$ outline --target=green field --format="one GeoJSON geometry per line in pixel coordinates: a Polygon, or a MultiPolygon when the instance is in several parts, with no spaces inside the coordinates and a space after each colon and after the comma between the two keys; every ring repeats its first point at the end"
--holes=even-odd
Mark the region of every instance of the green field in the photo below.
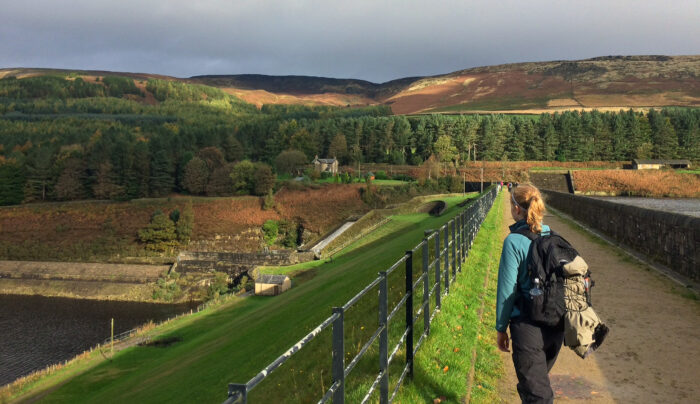
{"type": "MultiPolygon", "coordinates": [[[[393,216],[389,223],[361,241],[350,251],[329,262],[301,273],[294,278],[294,287],[288,292],[276,298],[254,297],[236,299],[216,310],[206,311],[168,327],[167,331],[157,338],[176,338],[177,342],[167,346],[135,346],[117,353],[111,361],[104,361],[51,390],[41,402],[139,402],[219,402],[225,399],[228,382],[245,382],[331,314],[331,307],[343,304],[376,277],[378,271],[386,269],[423,238],[423,229],[439,227],[459,212],[455,205],[462,198],[446,198],[450,207],[447,213],[438,218],[419,213],[393,216]]],[[[328,349],[329,335],[325,332],[251,393],[251,402],[265,402],[275,400],[306,402],[310,396],[319,396],[330,386],[330,353],[328,349]],[[294,393],[294,397],[290,397],[290,387],[294,393]]],[[[376,298],[365,303],[361,303],[346,314],[346,346],[349,358],[369,335],[367,331],[376,326],[376,308],[372,317],[362,311],[367,304],[376,305],[376,298]]],[[[375,362],[360,363],[354,372],[358,374],[356,383],[348,381],[348,398],[356,397],[369,378],[362,370],[376,368],[375,362]]],[[[68,367],[37,383],[35,390],[48,388],[72,370],[68,367]]],[[[401,287],[401,275],[390,281],[391,288],[395,293],[401,287]]],[[[402,326],[397,320],[396,328],[402,326]]]]}

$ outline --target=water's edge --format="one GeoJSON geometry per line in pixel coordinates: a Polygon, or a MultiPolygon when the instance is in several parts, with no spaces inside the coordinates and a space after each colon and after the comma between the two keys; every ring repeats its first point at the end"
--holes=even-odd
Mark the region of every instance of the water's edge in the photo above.
{"type": "Polygon", "coordinates": [[[114,319],[114,331],[115,335],[140,326],[150,321],[160,322],[191,309],[193,304],[168,304],[77,299],[53,297],[0,294],[0,357],[2,361],[0,368],[0,386],[10,383],[18,378],[57,363],[61,363],[72,358],[109,338],[111,331],[111,319],[114,319]]]}

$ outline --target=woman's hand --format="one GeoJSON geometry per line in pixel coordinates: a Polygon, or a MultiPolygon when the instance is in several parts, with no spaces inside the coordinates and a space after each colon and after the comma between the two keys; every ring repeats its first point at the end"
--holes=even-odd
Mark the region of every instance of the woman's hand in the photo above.
{"type": "Polygon", "coordinates": [[[497,334],[497,345],[500,351],[505,352],[510,352],[509,347],[510,343],[509,342],[509,337],[507,333],[498,331],[497,334]]]}

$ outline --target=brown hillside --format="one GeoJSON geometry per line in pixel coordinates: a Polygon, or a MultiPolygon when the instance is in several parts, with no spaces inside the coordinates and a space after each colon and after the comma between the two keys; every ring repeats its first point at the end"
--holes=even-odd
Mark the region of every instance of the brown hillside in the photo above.
{"type": "Polygon", "coordinates": [[[30,204],[0,208],[0,258],[13,260],[126,261],[125,257],[138,257],[144,254],[143,245],[138,242],[138,231],[148,224],[154,211],[160,210],[169,214],[174,208],[182,211],[190,200],[194,214],[194,231],[192,235],[192,249],[204,245],[226,251],[250,252],[259,250],[263,243],[260,228],[266,220],[288,220],[299,224],[316,236],[326,233],[350,216],[366,212],[369,208],[361,199],[358,185],[328,185],[317,189],[280,190],[275,196],[276,210],[263,210],[261,198],[251,196],[211,198],[173,196],[169,198],[136,200],[128,202],[96,201],[84,201],[30,204]]]}
{"type": "MultiPolygon", "coordinates": [[[[140,73],[117,73],[98,71],[74,71],[85,76],[102,76],[111,74],[132,77],[136,80],[156,78],[215,86],[259,107],[265,104],[287,104],[353,106],[389,104],[395,114],[487,112],[534,113],[572,109],[585,109],[616,110],[622,108],[646,109],[652,107],[677,106],[700,106],[700,55],[687,56],[611,56],[575,61],[532,62],[472,68],[443,75],[428,77],[410,77],[378,84],[362,80],[299,76],[233,75],[201,76],[182,78],[140,73]]],[[[21,77],[42,74],[70,72],[65,70],[19,68],[15,69],[0,69],[0,78],[10,75],[21,77]]]]}
{"type": "Polygon", "coordinates": [[[641,56],[637,57],[605,57],[571,62],[567,61],[513,64],[470,69],[416,81],[411,86],[388,99],[395,113],[404,114],[427,112],[446,112],[534,110],[547,110],[583,108],[620,107],[700,106],[700,56],[641,56]]]}

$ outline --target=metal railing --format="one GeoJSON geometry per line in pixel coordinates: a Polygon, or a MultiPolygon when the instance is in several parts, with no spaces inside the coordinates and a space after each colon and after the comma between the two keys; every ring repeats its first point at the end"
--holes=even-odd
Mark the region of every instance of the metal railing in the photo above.
{"type": "Polygon", "coordinates": [[[328,327],[332,327],[332,384],[317,403],[324,403],[331,399],[334,404],[345,403],[345,380],[373,344],[378,340],[379,350],[379,372],[361,402],[367,403],[379,386],[379,402],[383,404],[392,402],[405,378],[412,379],[415,354],[430,333],[430,324],[441,306],[441,297],[450,293],[450,287],[459,272],[477,233],[496,197],[499,188],[493,186],[456,216],[438,229],[425,231],[425,238],[411,250],[406,251],[402,257],[342,306],[333,308],[331,315],[304,337],[247,382],[242,384],[232,383],[228,385],[228,397],[224,404],[246,403],[250,391],[328,327]],[[344,322],[345,312],[376,286],[378,289],[378,327],[349,364],[345,364],[345,339],[344,322]],[[388,276],[403,264],[405,268],[405,293],[389,313],[388,276]],[[398,342],[389,353],[389,325],[401,308],[405,308],[405,329],[398,342]],[[389,394],[389,365],[396,359],[397,354],[405,344],[405,364],[393,391],[389,394]],[[414,282],[414,256],[420,250],[422,273],[414,282]],[[414,345],[415,321],[423,315],[423,331],[414,345]],[[414,297],[416,288],[422,286],[422,301],[414,313],[414,297]],[[435,282],[430,284],[430,272],[433,268],[435,282]],[[430,311],[431,297],[435,297],[434,309],[430,311]],[[434,249],[429,245],[434,241],[434,249]]]}

